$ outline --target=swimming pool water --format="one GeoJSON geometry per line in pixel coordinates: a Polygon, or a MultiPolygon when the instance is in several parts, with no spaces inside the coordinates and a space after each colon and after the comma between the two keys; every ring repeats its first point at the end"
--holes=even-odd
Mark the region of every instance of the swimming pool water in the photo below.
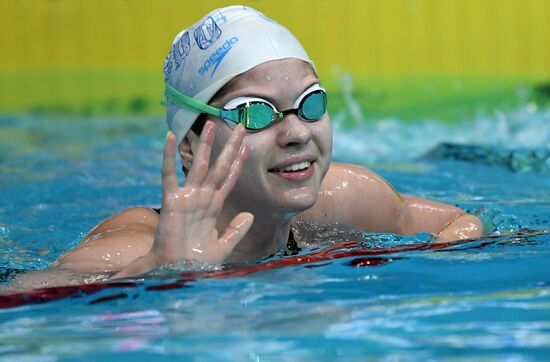
{"type": "MultiPolygon", "coordinates": [[[[375,169],[401,191],[455,204],[481,217],[492,237],[429,250],[430,238],[426,233],[404,238],[385,234],[354,234],[361,243],[337,245],[347,238],[334,230],[332,246],[311,244],[312,249],[301,252],[303,258],[321,253],[324,259],[223,277],[145,280],[134,285],[115,287],[47,302],[0,309],[0,361],[117,360],[354,361],[377,359],[392,361],[443,360],[499,360],[522,361],[545,360],[550,356],[550,157],[550,111],[526,106],[513,111],[475,117],[448,126],[429,120],[409,124],[390,119],[349,129],[339,125],[336,114],[334,160],[360,163],[375,169]]],[[[17,115],[0,117],[1,138],[0,153],[0,265],[1,271],[42,269],[74,245],[99,221],[132,205],[158,205],[160,192],[159,170],[165,127],[162,119],[78,119],[17,115]]]]}

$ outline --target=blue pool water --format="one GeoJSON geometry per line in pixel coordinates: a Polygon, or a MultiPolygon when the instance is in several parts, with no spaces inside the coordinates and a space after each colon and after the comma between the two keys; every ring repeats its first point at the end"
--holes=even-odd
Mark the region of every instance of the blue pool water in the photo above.
{"type": "MultiPolygon", "coordinates": [[[[399,191],[455,204],[481,217],[492,236],[436,250],[406,249],[407,245],[430,245],[426,233],[404,238],[391,235],[353,234],[362,243],[343,249],[363,253],[363,259],[354,256],[265,270],[240,276],[191,280],[177,288],[160,291],[150,287],[167,285],[178,279],[142,281],[135,286],[122,286],[36,304],[0,309],[0,361],[126,360],[347,361],[490,360],[529,361],[550,359],[550,143],[550,111],[528,104],[512,111],[483,114],[448,126],[428,120],[408,124],[389,119],[348,129],[338,122],[350,115],[335,114],[334,160],[368,165],[386,177],[399,191]],[[373,256],[368,252],[393,247],[373,256]]],[[[159,168],[165,129],[162,119],[77,119],[19,115],[0,117],[0,265],[1,271],[42,269],[77,243],[101,219],[133,205],[158,205],[160,192],[159,168]]],[[[333,247],[313,241],[304,255],[333,247]]],[[[350,238],[333,231],[333,244],[350,238]]]]}

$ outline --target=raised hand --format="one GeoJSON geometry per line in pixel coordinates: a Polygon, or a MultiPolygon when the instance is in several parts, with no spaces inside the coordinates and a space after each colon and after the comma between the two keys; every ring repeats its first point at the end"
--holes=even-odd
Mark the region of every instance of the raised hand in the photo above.
{"type": "Polygon", "coordinates": [[[219,265],[223,262],[248,231],[253,221],[253,214],[241,212],[228,225],[224,233],[220,236],[216,228],[216,221],[221,212],[225,199],[234,186],[247,156],[246,146],[242,142],[246,131],[241,124],[236,127],[224,148],[212,167],[210,165],[210,154],[215,135],[215,124],[209,121],[204,126],[193,163],[183,187],[179,188],[175,168],[176,143],[174,135],[170,133],[167,137],[163,155],[162,176],[163,195],[161,212],[153,246],[149,253],[138,259],[116,274],[114,278],[133,276],[143,274],[163,265],[186,259],[212,264],[219,265]]]}

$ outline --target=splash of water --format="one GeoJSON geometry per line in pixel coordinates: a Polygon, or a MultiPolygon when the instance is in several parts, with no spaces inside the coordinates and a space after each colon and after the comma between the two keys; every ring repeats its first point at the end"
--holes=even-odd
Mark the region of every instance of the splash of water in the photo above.
{"type": "Polygon", "coordinates": [[[507,149],[550,149],[550,107],[537,107],[534,102],[525,101],[522,105],[511,111],[478,112],[474,117],[450,124],[434,119],[421,119],[415,122],[404,122],[397,118],[386,118],[372,122],[364,118],[360,105],[352,96],[353,84],[351,78],[342,76],[342,95],[345,107],[331,116],[335,133],[334,138],[333,158],[337,161],[367,163],[409,160],[414,159],[426,153],[442,143],[489,146],[507,149]],[[352,123],[353,127],[346,126],[352,123]]]}

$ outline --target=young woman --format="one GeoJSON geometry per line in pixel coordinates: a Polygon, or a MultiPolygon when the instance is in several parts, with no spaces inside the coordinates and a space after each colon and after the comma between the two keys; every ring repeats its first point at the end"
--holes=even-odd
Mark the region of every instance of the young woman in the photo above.
{"type": "Polygon", "coordinates": [[[139,207],[128,209],[99,224],[86,236],[81,244],[59,259],[46,271],[20,276],[21,285],[40,286],[45,279],[51,285],[78,281],[81,275],[108,275],[114,278],[142,275],[164,265],[186,260],[214,265],[254,262],[286,250],[298,241],[316,238],[315,231],[327,226],[343,229],[393,233],[406,235],[424,231],[434,233],[440,241],[477,237],[484,233],[479,219],[453,206],[398,193],[382,178],[366,168],[353,165],[331,163],[332,133],[329,115],[326,110],[327,95],[316,75],[313,64],[299,42],[287,29],[253,9],[240,5],[215,10],[177,36],[165,61],[167,120],[171,130],[166,139],[162,169],[162,205],[160,210],[139,207]],[[183,187],[179,186],[176,174],[176,152],[181,158],[186,178],[183,187]]]}

